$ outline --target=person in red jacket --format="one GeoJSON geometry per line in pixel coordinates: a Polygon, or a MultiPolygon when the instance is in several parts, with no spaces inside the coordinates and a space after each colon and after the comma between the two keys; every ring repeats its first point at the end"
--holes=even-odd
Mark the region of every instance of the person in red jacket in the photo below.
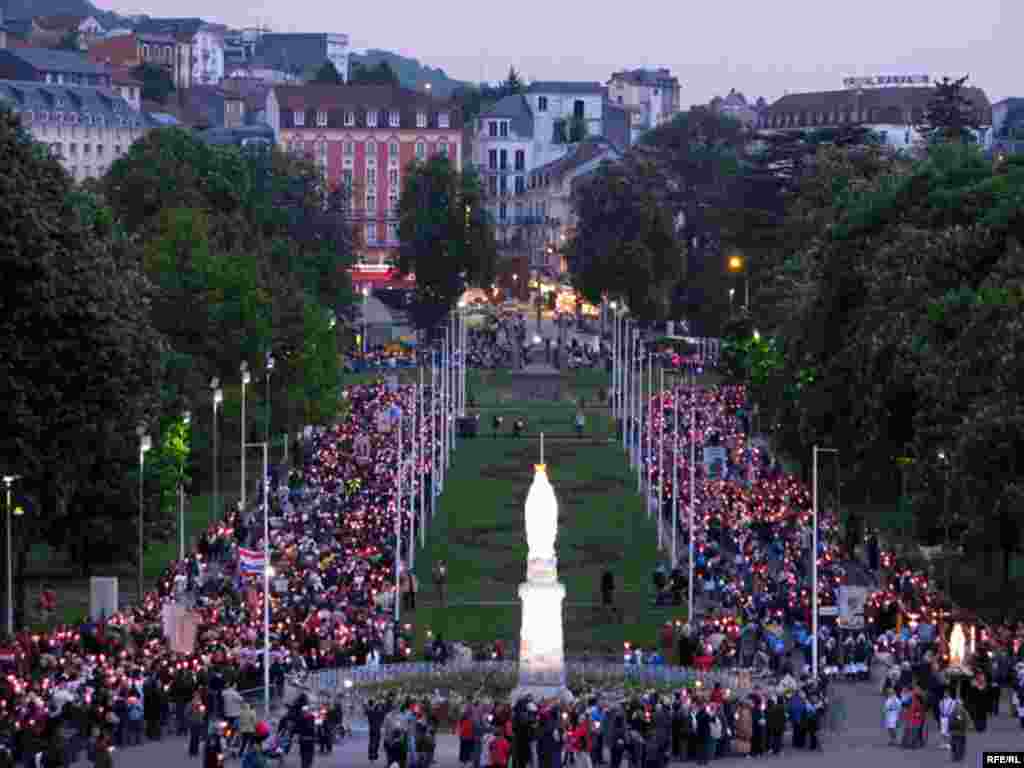
{"type": "Polygon", "coordinates": [[[474,725],[471,711],[467,708],[458,723],[457,728],[457,735],[459,739],[459,761],[461,765],[465,766],[472,760],[474,749],[474,725]]]}
{"type": "Polygon", "coordinates": [[[489,764],[489,768],[507,768],[509,761],[511,750],[511,746],[502,729],[498,731],[490,745],[489,764]]]}

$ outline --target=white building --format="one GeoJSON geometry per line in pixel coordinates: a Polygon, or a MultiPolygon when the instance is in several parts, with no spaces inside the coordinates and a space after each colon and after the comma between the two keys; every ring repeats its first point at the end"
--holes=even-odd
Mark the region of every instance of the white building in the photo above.
{"type": "MultiPolygon", "coordinates": [[[[843,90],[785,95],[761,112],[757,125],[760,130],[777,131],[809,131],[855,125],[866,127],[880,136],[885,145],[901,151],[910,149],[920,143],[921,137],[915,126],[922,122],[929,103],[935,95],[935,87],[918,84],[925,78],[917,76],[911,85],[888,85],[889,81],[898,78],[856,78],[855,81],[886,82],[880,87],[867,84],[848,87],[843,90]]],[[[992,110],[985,92],[978,88],[964,88],[964,96],[972,102],[979,124],[983,126],[980,139],[984,142],[992,122],[992,110]]]]}
{"type": "Polygon", "coordinates": [[[480,175],[493,219],[498,228],[499,239],[504,233],[503,228],[517,223],[523,217],[522,202],[514,203],[513,198],[524,194],[527,186],[527,175],[534,166],[534,115],[524,95],[508,95],[478,117],[472,149],[472,161],[480,175]]]}
{"type": "Polygon", "coordinates": [[[605,135],[605,107],[606,89],[598,82],[541,82],[530,83],[526,91],[526,98],[534,116],[533,127],[534,142],[533,157],[536,165],[542,165],[565,155],[574,140],[605,135]]]}
{"type": "Polygon", "coordinates": [[[143,137],[152,127],[151,120],[136,111],[118,95],[106,88],[60,85],[36,82],[1,80],[0,85],[0,102],[6,103],[18,116],[35,141],[48,146],[53,154],[60,159],[66,171],[78,181],[102,176],[112,162],[125,153],[133,142],[143,137]]]}
{"type": "Polygon", "coordinates": [[[214,85],[219,84],[225,75],[224,36],[226,28],[220,25],[204,24],[192,35],[193,55],[193,73],[192,82],[198,85],[214,85]]]}
{"type": "Polygon", "coordinates": [[[642,133],[671,120],[680,112],[681,88],[679,81],[666,67],[657,69],[637,69],[614,72],[608,82],[609,100],[614,104],[628,111],[630,115],[631,141],[635,142],[642,133]]]}

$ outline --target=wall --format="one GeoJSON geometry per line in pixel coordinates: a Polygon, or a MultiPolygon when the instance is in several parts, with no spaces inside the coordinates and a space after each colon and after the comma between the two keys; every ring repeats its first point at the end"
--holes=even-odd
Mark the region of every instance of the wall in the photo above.
{"type": "Polygon", "coordinates": [[[222,35],[212,30],[201,29],[193,38],[193,54],[195,59],[192,69],[192,82],[196,84],[217,84],[224,78],[224,44],[222,35]]]}
{"type": "Polygon", "coordinates": [[[537,165],[545,164],[564,155],[566,150],[552,143],[554,123],[556,119],[567,119],[572,118],[575,100],[579,99],[584,101],[584,118],[587,124],[588,136],[599,136],[603,134],[603,96],[599,94],[555,94],[529,93],[528,99],[534,114],[534,158],[537,165]],[[542,112],[538,110],[538,99],[542,96],[546,96],[548,101],[548,111],[542,112]]]}
{"type": "Polygon", "coordinates": [[[105,126],[66,125],[31,123],[29,127],[33,140],[48,145],[60,156],[61,163],[67,172],[78,181],[102,176],[111,163],[126,152],[131,144],[145,135],[149,129],[105,126]]]}

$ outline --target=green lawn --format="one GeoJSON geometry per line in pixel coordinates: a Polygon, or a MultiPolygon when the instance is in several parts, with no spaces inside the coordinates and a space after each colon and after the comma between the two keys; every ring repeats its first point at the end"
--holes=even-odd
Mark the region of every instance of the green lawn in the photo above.
{"type": "MultiPolygon", "coordinates": [[[[522,509],[539,454],[538,432],[571,434],[575,410],[571,398],[595,393],[608,380],[604,373],[587,371],[570,377],[572,390],[564,403],[516,403],[503,399],[504,371],[473,382],[481,408],[482,436],[459,442],[435,520],[428,530],[427,548],[417,553],[416,571],[420,584],[420,604],[410,620],[415,624],[420,648],[427,630],[444,633],[445,639],[484,644],[501,637],[509,648],[517,647],[520,621],[518,586],[525,578],[526,547],[522,509]],[[490,419],[495,413],[526,416],[529,425],[524,439],[491,439],[490,419]],[[432,580],[432,565],[437,559],[447,560],[449,570],[448,597],[450,608],[439,608],[432,580]]],[[[619,654],[624,640],[650,647],[657,642],[657,629],[664,621],[685,618],[680,609],[656,609],[650,606],[650,574],[657,560],[655,524],[648,520],[620,445],[608,441],[611,424],[606,409],[588,409],[587,440],[563,439],[545,441],[545,461],[559,501],[560,521],[558,542],[559,576],[566,586],[565,635],[567,653],[574,655],[589,653],[619,654]],[[611,566],[616,578],[617,601],[624,615],[621,624],[602,614],[598,581],[605,566],[611,566]]]]}

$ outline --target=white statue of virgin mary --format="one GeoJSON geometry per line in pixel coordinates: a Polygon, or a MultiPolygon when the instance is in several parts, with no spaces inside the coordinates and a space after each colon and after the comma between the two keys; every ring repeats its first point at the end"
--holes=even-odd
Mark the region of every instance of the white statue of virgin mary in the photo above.
{"type": "Polygon", "coordinates": [[[525,503],[525,525],[529,552],[528,556],[529,560],[553,560],[555,556],[555,541],[557,533],[558,515],[557,501],[544,464],[536,464],[535,475],[525,503]]]}

